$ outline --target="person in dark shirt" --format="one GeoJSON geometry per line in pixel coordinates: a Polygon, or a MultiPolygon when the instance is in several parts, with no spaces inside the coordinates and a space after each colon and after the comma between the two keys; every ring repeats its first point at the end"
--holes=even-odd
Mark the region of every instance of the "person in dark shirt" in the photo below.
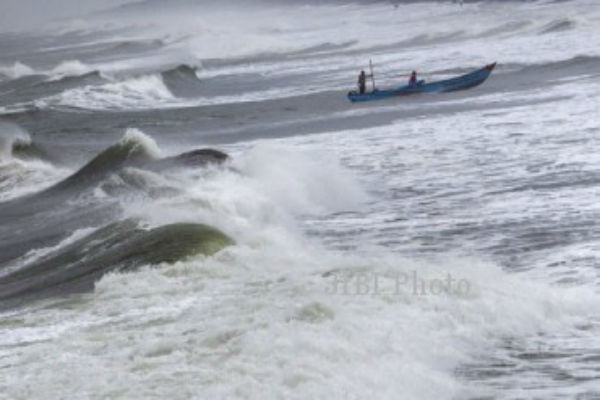
{"type": "Polygon", "coordinates": [[[364,70],[361,70],[361,71],[358,78],[358,89],[360,94],[364,94],[366,90],[366,75],[364,70]]]}

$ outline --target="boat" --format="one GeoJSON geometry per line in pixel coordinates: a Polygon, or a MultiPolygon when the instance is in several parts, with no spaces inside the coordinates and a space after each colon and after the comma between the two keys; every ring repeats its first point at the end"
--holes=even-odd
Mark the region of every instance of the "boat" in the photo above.
{"type": "Polygon", "coordinates": [[[482,84],[489,76],[497,63],[492,63],[482,68],[467,74],[444,80],[428,83],[423,80],[418,81],[414,84],[410,84],[388,89],[373,89],[371,92],[361,93],[354,91],[348,92],[348,99],[352,102],[362,102],[423,93],[438,93],[455,91],[468,89],[482,84]]]}

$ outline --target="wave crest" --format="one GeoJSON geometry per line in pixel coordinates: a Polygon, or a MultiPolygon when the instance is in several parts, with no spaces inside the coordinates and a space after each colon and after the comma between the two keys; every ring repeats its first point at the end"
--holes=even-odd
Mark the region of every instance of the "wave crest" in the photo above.
{"type": "Polygon", "coordinates": [[[33,75],[35,72],[31,67],[18,61],[16,61],[13,65],[5,66],[7,65],[1,66],[0,64],[0,78],[17,79],[29,75],[33,75]]]}
{"type": "Polygon", "coordinates": [[[145,109],[157,107],[157,103],[167,103],[174,100],[174,97],[163,81],[162,76],[155,74],[126,79],[122,81],[108,83],[101,85],[89,85],[67,90],[58,95],[43,100],[42,105],[56,103],[59,105],[80,108],[100,110],[117,109],[145,109]]]}
{"type": "Polygon", "coordinates": [[[81,185],[87,186],[96,183],[113,172],[128,166],[139,165],[155,159],[160,156],[160,150],[152,138],[137,129],[129,128],[126,132],[123,138],[117,143],[107,148],[95,157],[75,173],[53,188],[60,189],[77,187],[81,185]]]}
{"type": "Polygon", "coordinates": [[[202,84],[197,75],[197,67],[185,64],[181,64],[176,67],[162,72],[161,75],[163,81],[168,88],[175,96],[182,97],[191,97],[198,94],[201,89],[202,84]]]}
{"type": "Polygon", "coordinates": [[[78,60],[68,60],[62,62],[52,69],[48,74],[52,76],[52,80],[56,80],[61,79],[68,76],[81,76],[95,71],[95,69],[90,66],[85,64],[78,60]]]}

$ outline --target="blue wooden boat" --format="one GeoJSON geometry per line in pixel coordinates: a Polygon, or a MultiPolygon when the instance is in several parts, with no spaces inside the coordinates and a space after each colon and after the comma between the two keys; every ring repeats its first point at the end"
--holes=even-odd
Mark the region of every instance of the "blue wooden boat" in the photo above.
{"type": "Polygon", "coordinates": [[[497,63],[493,63],[486,66],[473,72],[453,78],[436,82],[426,83],[423,79],[414,84],[410,84],[390,89],[375,90],[361,94],[355,91],[348,92],[348,99],[352,102],[361,102],[384,99],[393,97],[424,93],[437,93],[455,91],[468,89],[481,84],[488,78],[497,63]]]}

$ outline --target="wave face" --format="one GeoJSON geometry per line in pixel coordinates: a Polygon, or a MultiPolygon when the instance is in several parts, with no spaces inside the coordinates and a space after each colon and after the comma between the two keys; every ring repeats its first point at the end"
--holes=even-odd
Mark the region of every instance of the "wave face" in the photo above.
{"type": "MultiPolygon", "coordinates": [[[[57,293],[53,288],[60,288],[58,293],[67,294],[82,287],[87,287],[109,270],[126,268],[135,263],[176,261],[169,252],[173,245],[164,243],[156,245],[156,249],[165,244],[164,251],[157,251],[165,257],[155,256],[145,246],[158,240],[167,241],[164,232],[172,232],[166,228],[157,228],[135,240],[124,250],[115,250],[119,254],[125,251],[128,262],[124,267],[108,261],[94,268],[92,275],[87,273],[84,264],[89,266],[90,254],[104,251],[114,232],[122,232],[129,239],[141,232],[129,222],[110,226],[107,233],[102,227],[98,232],[77,241],[72,247],[81,247],[77,252],[65,257],[63,246],[59,246],[51,261],[44,261],[43,267],[27,264],[15,271],[10,266],[28,255],[28,242],[34,239],[40,247],[52,247],[72,236],[71,232],[89,228],[89,224],[96,225],[110,222],[120,214],[115,214],[118,202],[144,195],[162,197],[177,192],[174,188],[163,187],[155,181],[161,171],[182,167],[199,168],[221,164],[227,160],[227,155],[213,149],[200,149],[170,157],[161,157],[160,152],[154,141],[138,130],[130,128],[119,142],[104,150],[75,172],[46,189],[0,204],[0,213],[5,224],[2,231],[3,242],[0,265],[4,264],[9,282],[24,274],[28,277],[23,287],[19,283],[14,290],[7,284],[4,297],[11,299],[21,292],[30,293],[29,280],[38,292],[57,293]],[[61,266],[68,269],[69,274],[60,274],[47,285],[49,276],[35,272],[49,269],[53,275],[61,263],[68,259],[70,266],[61,266]],[[69,283],[79,275],[83,276],[84,284],[73,283],[74,289],[70,289],[69,283]],[[17,234],[12,228],[24,225],[30,226],[17,234]],[[58,223],[68,215],[72,217],[69,223],[58,223]],[[140,256],[136,260],[128,260],[136,255],[140,256]]],[[[182,225],[173,225],[178,237],[190,237],[190,242],[180,244],[182,256],[191,254],[192,248],[206,254],[210,253],[213,240],[200,241],[204,231],[218,243],[225,243],[225,236],[211,235],[206,227],[182,225]]]]}
{"type": "Polygon", "coordinates": [[[181,65],[161,73],[163,81],[170,91],[178,97],[190,97],[197,96],[201,93],[202,85],[196,74],[196,68],[185,65],[181,65]]]}
{"type": "Polygon", "coordinates": [[[598,164],[600,50],[598,46],[600,11],[596,0],[548,1],[326,1],[250,0],[231,3],[192,0],[84,3],[62,9],[105,8],[78,18],[51,19],[51,9],[40,24],[32,21],[43,5],[8,0],[32,15],[19,29],[0,35],[0,397],[36,399],[63,398],[69,393],[116,399],[187,398],[300,399],[597,398],[599,321],[600,175],[598,164]],[[497,61],[494,71],[482,85],[460,92],[411,96],[359,105],[346,101],[361,69],[375,74],[372,85],[380,89],[405,85],[412,70],[428,83],[460,76],[497,61]]]}
{"type": "Polygon", "coordinates": [[[69,188],[73,186],[85,185],[87,186],[95,184],[99,181],[115,171],[131,165],[139,165],[154,159],[159,156],[159,151],[153,141],[145,136],[138,130],[130,129],[126,133],[122,140],[116,144],[108,148],[95,157],[75,173],[62,182],[57,185],[58,189],[69,188]]]}
{"type": "Polygon", "coordinates": [[[0,291],[4,305],[14,306],[33,299],[93,290],[93,284],[110,271],[123,271],[150,264],[173,263],[198,254],[211,255],[232,243],[231,239],[215,229],[199,224],[171,224],[148,230],[139,229],[134,221],[123,221],[103,227],[84,237],[21,266],[18,270],[8,273],[0,278],[0,291]]]}

